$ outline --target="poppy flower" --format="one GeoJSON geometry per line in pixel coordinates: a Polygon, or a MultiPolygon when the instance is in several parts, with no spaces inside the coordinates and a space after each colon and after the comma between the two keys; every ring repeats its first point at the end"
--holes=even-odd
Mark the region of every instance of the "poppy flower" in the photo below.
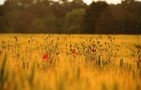
{"type": "Polygon", "coordinates": [[[72,51],[73,56],[77,57],[76,56],[78,55],[76,51],[75,50],[74,48],[72,51]]]}
{"type": "Polygon", "coordinates": [[[93,52],[96,52],[96,49],[94,48],[90,50],[93,52]]]}
{"type": "Polygon", "coordinates": [[[43,60],[47,60],[48,58],[48,54],[43,54],[42,58],[43,60]]]}

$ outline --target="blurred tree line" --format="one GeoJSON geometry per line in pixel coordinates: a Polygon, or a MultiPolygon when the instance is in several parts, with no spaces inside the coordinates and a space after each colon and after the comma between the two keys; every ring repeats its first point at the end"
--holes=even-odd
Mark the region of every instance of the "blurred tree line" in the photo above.
{"type": "Polygon", "coordinates": [[[123,0],[121,4],[115,5],[110,4],[110,5],[105,2],[101,1],[97,2],[94,2],[89,5],[87,5],[82,1],[84,0],[75,0],[71,1],[65,0],[59,0],[58,2],[50,0],[5,0],[7,1],[3,4],[5,5],[0,6],[0,33],[74,33],[101,34],[141,34],[141,2],[136,2],[133,0],[123,0]]]}

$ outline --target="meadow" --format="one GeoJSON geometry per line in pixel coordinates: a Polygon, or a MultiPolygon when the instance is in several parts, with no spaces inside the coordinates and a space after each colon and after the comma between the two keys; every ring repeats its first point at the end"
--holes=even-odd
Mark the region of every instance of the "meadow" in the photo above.
{"type": "Polygon", "coordinates": [[[33,34],[1,34],[0,37],[0,90],[141,90],[141,35],[68,35],[64,34],[60,35],[56,34],[37,34],[39,35],[33,34]]]}

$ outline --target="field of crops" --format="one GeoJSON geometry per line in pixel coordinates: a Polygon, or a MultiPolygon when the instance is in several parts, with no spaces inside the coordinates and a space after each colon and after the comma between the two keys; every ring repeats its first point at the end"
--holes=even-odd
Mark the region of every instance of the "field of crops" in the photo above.
{"type": "Polygon", "coordinates": [[[27,34],[24,35],[20,34],[1,34],[0,37],[0,90],[141,90],[141,35],[66,35],[40,34],[36,35],[32,34],[33,35],[27,34]]]}

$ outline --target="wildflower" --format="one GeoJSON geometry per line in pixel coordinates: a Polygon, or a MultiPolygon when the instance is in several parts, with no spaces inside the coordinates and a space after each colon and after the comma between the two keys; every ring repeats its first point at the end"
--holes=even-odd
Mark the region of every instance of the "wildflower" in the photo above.
{"type": "Polygon", "coordinates": [[[96,49],[94,48],[90,50],[93,52],[96,52],[96,49]]]}
{"type": "Polygon", "coordinates": [[[48,54],[43,54],[42,58],[43,60],[47,60],[48,58],[48,54]]]}
{"type": "Polygon", "coordinates": [[[78,54],[75,50],[74,48],[72,51],[73,56],[75,56],[75,58],[78,54]]]}

